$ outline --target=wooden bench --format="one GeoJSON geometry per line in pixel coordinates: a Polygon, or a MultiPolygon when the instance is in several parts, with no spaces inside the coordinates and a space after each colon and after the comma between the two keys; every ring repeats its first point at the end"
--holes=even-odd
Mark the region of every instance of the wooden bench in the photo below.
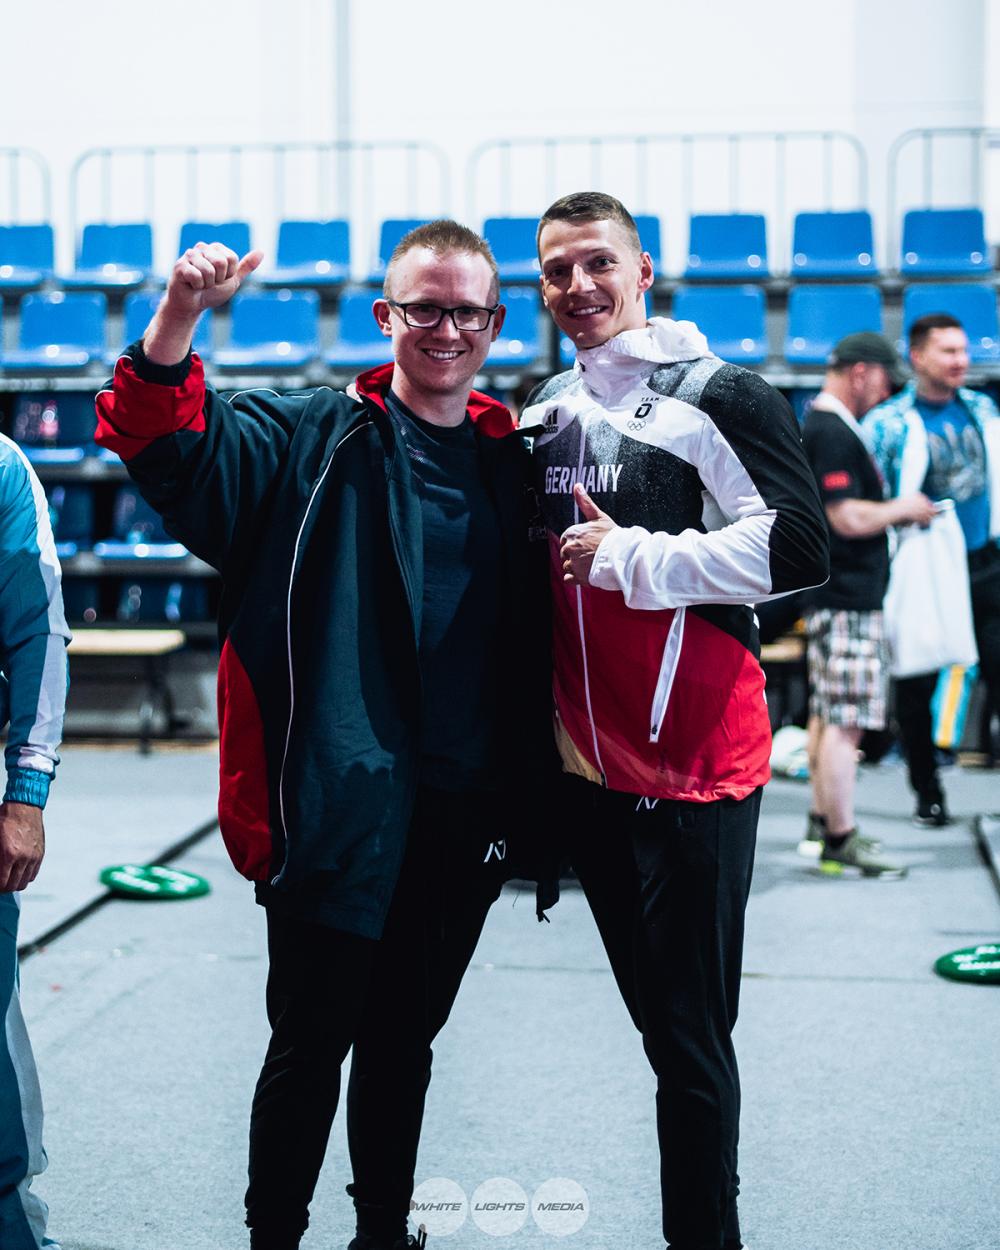
{"type": "Polygon", "coordinates": [[[76,630],[68,649],[71,660],[75,657],[125,658],[142,660],[145,677],[144,697],[140,706],[140,753],[150,753],[153,726],[157,705],[161,706],[166,717],[168,733],[177,727],[174,704],[167,677],[170,656],[183,648],[187,642],[186,634],[180,629],[126,629],[85,628],[76,630]]]}

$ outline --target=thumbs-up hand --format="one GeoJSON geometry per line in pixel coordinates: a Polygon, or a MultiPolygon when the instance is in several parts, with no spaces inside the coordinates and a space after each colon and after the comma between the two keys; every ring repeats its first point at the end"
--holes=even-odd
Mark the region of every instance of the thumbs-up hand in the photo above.
{"type": "Polygon", "coordinates": [[[264,253],[255,249],[241,258],[221,243],[206,244],[199,242],[183,254],[174,265],[165,294],[143,338],[145,356],[151,363],[169,366],[181,362],[188,352],[199,317],[205,309],[218,307],[227,302],[262,261],[264,253]]]}
{"type": "Polygon", "coordinates": [[[236,292],[242,283],[259,265],[264,257],[262,251],[253,250],[240,259],[236,253],[221,243],[197,243],[180,257],[173,268],[166,294],[166,304],[179,312],[200,314],[204,308],[215,308],[227,302],[236,292]]]}
{"type": "Polygon", "coordinates": [[[615,526],[614,521],[595,504],[581,484],[577,483],[574,488],[574,496],[583,521],[567,528],[560,539],[560,555],[562,562],[564,581],[581,585],[588,585],[590,571],[596,551],[605,537],[615,526]]]}

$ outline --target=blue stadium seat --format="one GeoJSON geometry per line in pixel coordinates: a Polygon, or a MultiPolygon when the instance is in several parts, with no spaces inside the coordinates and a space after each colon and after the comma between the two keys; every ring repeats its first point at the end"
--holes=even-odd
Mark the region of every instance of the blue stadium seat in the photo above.
{"type": "Polygon", "coordinates": [[[539,325],[541,302],[539,290],[532,288],[501,288],[499,301],[506,306],[506,317],[499,336],[492,344],[486,361],[487,367],[506,366],[526,366],[536,363],[541,348],[539,325]]]}
{"type": "Polygon", "coordinates": [[[49,487],[47,492],[50,520],[56,545],[57,556],[61,559],[69,559],[79,551],[89,549],[93,541],[94,509],[93,491],[89,485],[83,484],[68,485],[58,484],[49,487]]]}
{"type": "Polygon", "coordinates": [[[19,394],[14,402],[12,436],[33,464],[75,464],[97,451],[94,441],[96,418],[92,395],[85,392],[61,391],[57,392],[32,392],[19,394]]]}
{"type": "Polygon", "coordinates": [[[33,225],[0,225],[0,291],[24,291],[36,289],[54,275],[54,241],[53,228],[49,223],[33,225]]]}
{"type": "Polygon", "coordinates": [[[152,227],[148,222],[124,224],[91,224],[84,226],[75,271],[62,279],[63,288],[74,289],[129,290],[141,286],[151,274],[153,265],[153,248],[152,227]]]}
{"type": "Polygon", "coordinates": [[[650,254],[657,277],[662,276],[662,237],[660,220],[656,215],[634,215],[634,219],[639,235],[642,249],[650,254]]]}
{"type": "Polygon", "coordinates": [[[674,294],[672,311],[674,319],[693,321],[706,337],[713,352],[725,360],[742,365],[762,364],[768,356],[764,292],[760,287],[747,285],[737,286],[690,286],[680,289],[674,294]]]}
{"type": "Polygon", "coordinates": [[[483,234],[489,243],[497,263],[501,282],[537,281],[540,271],[535,240],[538,221],[538,217],[492,217],[484,221],[483,234]]]}
{"type": "Polygon", "coordinates": [[[103,292],[60,292],[45,294],[36,293],[25,296],[20,306],[19,347],[0,356],[0,363],[4,368],[49,373],[83,369],[92,362],[103,357],[107,303],[103,292]]]}
{"type": "MultiPolygon", "coordinates": [[[[558,342],[558,355],[560,368],[567,369],[574,367],[576,357],[576,353],[574,345],[569,337],[557,331],[559,337],[558,342]]],[[[654,315],[650,291],[646,291],[644,298],[645,309],[647,320],[654,315]]]]}
{"type": "MultiPolygon", "coordinates": [[[[162,297],[159,291],[141,291],[128,294],[124,302],[124,332],[121,350],[137,341],[142,337],[152,318],[162,297]]],[[[193,348],[205,362],[212,357],[212,310],[207,310],[201,314],[194,333],[193,348]]],[[[107,362],[113,366],[122,350],[107,353],[107,362]]]]}
{"type": "Polygon", "coordinates": [[[990,272],[992,267],[989,249],[985,237],[983,213],[977,208],[911,210],[904,214],[900,271],[905,276],[956,276],[990,272]]]}
{"type": "Polygon", "coordinates": [[[216,351],[214,359],[216,367],[224,369],[302,369],[319,355],[319,298],[315,291],[281,289],[238,296],[232,303],[230,345],[228,349],[216,351]]]}
{"type": "Polygon", "coordinates": [[[998,322],[997,293],[991,285],[954,283],[950,284],[925,284],[905,287],[903,301],[903,318],[904,342],[900,344],[901,351],[905,349],[905,341],[912,323],[920,317],[934,313],[948,313],[960,320],[968,336],[970,361],[975,364],[996,363],[1000,358],[1000,326],[998,322]]]}
{"type": "Polygon", "coordinates": [[[127,486],[118,491],[114,502],[111,537],[94,544],[94,554],[109,560],[143,558],[168,559],[184,559],[188,554],[186,548],[168,535],[159,514],[144,500],[135,487],[127,486]]]}
{"type": "Polygon", "coordinates": [[[392,342],[380,333],[372,312],[373,294],[370,290],[349,292],[341,296],[338,309],[338,323],[335,341],[323,358],[331,368],[356,370],[371,367],[389,362],[392,358],[392,342]]]}
{"type": "Polygon", "coordinates": [[[96,578],[81,578],[64,576],[62,583],[62,592],[66,618],[72,625],[81,622],[88,625],[97,623],[101,619],[99,584],[96,578]]]}
{"type": "Polygon", "coordinates": [[[370,282],[382,284],[387,264],[396,246],[405,234],[418,227],[427,223],[429,219],[386,219],[381,224],[377,257],[369,278],[370,282]]]}
{"type": "Polygon", "coordinates": [[[823,212],[799,212],[794,218],[791,275],[801,278],[841,278],[873,276],[877,273],[874,257],[873,226],[869,211],[827,211],[823,212]]]}
{"type": "Polygon", "coordinates": [[[181,227],[179,241],[179,255],[200,242],[207,244],[219,242],[228,247],[240,257],[244,256],[250,249],[250,227],[248,222],[240,220],[223,222],[187,221],[181,227]]]}
{"type": "Polygon", "coordinates": [[[848,334],[863,331],[882,331],[881,295],[877,287],[867,284],[803,285],[792,288],[789,298],[785,357],[790,362],[799,364],[824,365],[835,343],[848,334]]]}
{"type": "Polygon", "coordinates": [[[281,221],[279,228],[275,268],[259,275],[261,283],[268,286],[325,288],[342,284],[350,278],[350,229],[347,220],[334,219],[329,221],[295,220],[281,221]]]}
{"type": "Polygon", "coordinates": [[[768,277],[768,267],[765,218],[760,214],[733,213],[729,214],[696,214],[691,216],[689,252],[685,278],[713,280],[725,279],[759,280],[768,277]]]}
{"type": "Polygon", "coordinates": [[[175,579],[167,577],[129,580],[122,585],[115,618],[122,623],[163,622],[174,624],[183,622],[202,621],[209,619],[207,588],[202,579],[175,579]]]}

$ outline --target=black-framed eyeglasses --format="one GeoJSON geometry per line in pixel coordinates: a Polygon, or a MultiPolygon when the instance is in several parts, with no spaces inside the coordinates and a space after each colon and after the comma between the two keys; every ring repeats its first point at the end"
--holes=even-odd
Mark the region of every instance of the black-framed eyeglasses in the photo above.
{"type": "Polygon", "coordinates": [[[487,329],[493,316],[499,307],[499,303],[491,307],[468,306],[444,307],[422,302],[411,302],[401,303],[388,298],[386,303],[400,311],[407,326],[412,328],[429,329],[437,327],[445,314],[449,315],[458,331],[472,331],[479,332],[487,329]]]}

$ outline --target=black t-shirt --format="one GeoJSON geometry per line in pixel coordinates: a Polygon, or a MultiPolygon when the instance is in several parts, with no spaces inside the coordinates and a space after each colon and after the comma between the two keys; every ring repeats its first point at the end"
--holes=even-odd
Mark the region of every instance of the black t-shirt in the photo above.
{"type": "Polygon", "coordinates": [[[468,416],[458,427],[443,427],[419,419],[390,390],[386,405],[403,437],[420,492],[423,533],[424,581],[419,655],[422,683],[420,780],[424,785],[455,792],[493,788],[492,765],[496,758],[497,658],[500,636],[502,548],[499,517],[481,474],[474,427],[468,416]]]}
{"type": "MultiPolygon", "coordinates": [[[[859,435],[849,428],[840,415],[814,407],[808,411],[803,430],[803,444],[818,485],[824,507],[847,498],[879,502],[884,498],[881,476],[859,435]]],[[[889,561],[887,537],[884,533],[869,537],[848,539],[837,535],[830,527],[830,578],[826,584],[809,593],[809,606],[856,610],[875,610],[881,608],[888,580],[889,561]]]]}

